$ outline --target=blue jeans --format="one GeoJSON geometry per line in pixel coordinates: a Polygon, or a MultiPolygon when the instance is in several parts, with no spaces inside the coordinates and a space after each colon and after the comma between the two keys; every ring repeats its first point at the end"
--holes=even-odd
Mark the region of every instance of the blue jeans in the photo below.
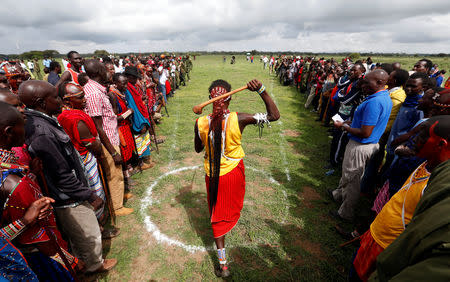
{"type": "Polygon", "coordinates": [[[160,85],[162,94],[163,94],[164,99],[167,104],[166,90],[166,86],[164,85],[160,85]]]}

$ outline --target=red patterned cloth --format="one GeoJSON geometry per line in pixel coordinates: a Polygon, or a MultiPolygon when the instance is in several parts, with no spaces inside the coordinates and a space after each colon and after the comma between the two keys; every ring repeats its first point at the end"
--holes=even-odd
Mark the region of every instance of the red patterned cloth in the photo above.
{"type": "MultiPolygon", "coordinates": [[[[219,178],[219,183],[217,201],[211,217],[211,221],[214,237],[217,238],[222,236],[232,230],[239,220],[243,204],[245,193],[245,167],[242,159],[233,170],[219,178]]],[[[209,200],[209,177],[205,175],[206,188],[208,195],[208,202],[209,200]]]]}
{"type": "Polygon", "coordinates": [[[166,89],[166,93],[169,94],[171,90],[170,80],[168,78],[165,83],[166,89]]]}
{"type": "MultiPolygon", "coordinates": [[[[5,201],[5,207],[3,210],[1,217],[2,221],[7,223],[12,222],[23,217],[28,207],[35,201],[43,196],[41,192],[40,188],[33,178],[35,177],[31,174],[30,174],[23,177],[17,185],[15,189],[10,193],[5,201]]],[[[67,250],[67,244],[63,239],[58,229],[57,229],[55,217],[52,212],[47,218],[40,220],[39,224],[34,224],[30,226],[21,234],[16,239],[20,244],[25,245],[40,243],[40,250],[45,252],[48,255],[54,255],[55,250],[52,247],[49,236],[42,226],[47,226],[50,231],[56,235],[58,244],[63,248],[67,250]]]]}
{"type": "Polygon", "coordinates": [[[148,101],[148,107],[149,113],[152,113],[153,111],[153,106],[155,105],[156,101],[155,92],[153,87],[149,87],[146,89],[146,93],[148,101]]]}
{"type": "Polygon", "coordinates": [[[377,195],[373,205],[372,210],[376,212],[377,216],[379,214],[384,206],[389,200],[389,180],[387,180],[377,195]]]}
{"type": "Polygon", "coordinates": [[[21,147],[14,147],[10,149],[15,153],[16,158],[17,156],[18,158],[18,163],[22,165],[29,166],[29,165],[31,161],[31,157],[27,149],[27,145],[25,144],[21,147]]]}
{"type": "Polygon", "coordinates": [[[371,234],[370,229],[360,237],[361,241],[357,254],[353,262],[354,267],[360,279],[364,281],[367,281],[371,274],[375,271],[376,267],[376,261],[379,254],[384,250],[381,246],[376,243],[371,234]]]}
{"type": "Polygon", "coordinates": [[[94,142],[98,134],[94,123],[91,117],[84,112],[80,110],[74,109],[65,109],[58,117],[58,121],[65,131],[69,136],[74,146],[80,154],[80,155],[84,155],[88,153],[88,151],[85,146],[83,146],[81,142],[94,142]],[[80,139],[78,128],[78,122],[83,121],[87,126],[93,138],[87,139],[80,139]]]}
{"type": "Polygon", "coordinates": [[[138,107],[140,113],[147,119],[149,119],[149,114],[148,110],[145,105],[144,101],[142,100],[143,94],[143,93],[140,87],[137,87],[128,82],[127,89],[131,94],[137,107],[138,107]]]}
{"type": "MultiPolygon", "coordinates": [[[[134,138],[131,129],[131,123],[129,119],[124,119],[118,122],[118,127],[120,142],[120,148],[122,157],[125,163],[131,159],[133,152],[136,148],[135,147],[134,138]]],[[[115,89],[111,89],[111,92],[115,94],[118,107],[118,111],[117,116],[121,115],[128,110],[127,103],[124,95],[122,95],[119,91],[115,89]]]]}

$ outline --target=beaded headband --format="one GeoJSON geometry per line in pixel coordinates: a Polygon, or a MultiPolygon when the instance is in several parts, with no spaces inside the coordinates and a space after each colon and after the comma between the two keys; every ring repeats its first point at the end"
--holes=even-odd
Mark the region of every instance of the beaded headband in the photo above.
{"type": "Polygon", "coordinates": [[[81,87],[80,85],[73,83],[69,82],[71,83],[67,83],[65,87],[65,92],[68,94],[65,94],[63,98],[67,98],[76,97],[82,94],[83,92],[84,94],[84,90],[81,87]],[[69,85],[70,86],[74,86],[80,89],[81,89],[81,91],[74,93],[67,93],[69,85]]]}
{"type": "MultiPolygon", "coordinates": [[[[217,86],[212,89],[210,93],[210,99],[213,98],[220,96],[228,92],[225,88],[221,86],[217,86]]],[[[231,96],[229,96],[223,100],[224,102],[230,100],[231,98],[231,96]]]]}

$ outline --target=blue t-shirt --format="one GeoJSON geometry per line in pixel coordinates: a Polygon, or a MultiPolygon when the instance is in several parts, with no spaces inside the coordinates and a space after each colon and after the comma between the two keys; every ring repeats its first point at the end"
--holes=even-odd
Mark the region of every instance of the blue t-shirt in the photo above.
{"type": "Polygon", "coordinates": [[[353,128],[362,128],[363,125],[370,126],[375,126],[370,136],[366,138],[362,138],[354,136],[349,133],[349,138],[360,143],[366,144],[371,143],[377,143],[384,132],[388,122],[392,107],[392,102],[390,98],[388,90],[383,90],[375,93],[365,98],[365,99],[357,108],[354,114],[353,120],[351,126],[353,128]]]}

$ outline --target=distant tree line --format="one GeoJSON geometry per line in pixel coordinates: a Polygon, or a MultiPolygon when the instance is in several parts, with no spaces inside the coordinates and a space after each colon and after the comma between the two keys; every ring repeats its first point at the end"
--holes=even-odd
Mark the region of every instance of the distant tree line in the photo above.
{"type": "MultiPolygon", "coordinates": [[[[316,56],[320,55],[331,56],[339,56],[344,57],[348,56],[354,59],[358,59],[362,57],[376,56],[393,57],[411,56],[418,57],[449,57],[450,53],[425,54],[421,53],[414,54],[400,53],[363,52],[362,53],[352,52],[354,53],[346,52],[339,52],[335,53],[325,52],[312,52],[290,51],[260,51],[256,50],[240,51],[200,51],[178,52],[168,52],[164,51],[160,52],[139,52],[117,53],[111,53],[106,50],[96,50],[92,53],[80,54],[84,57],[103,57],[111,55],[119,56],[140,55],[145,56],[150,55],[173,54],[171,53],[182,54],[187,54],[199,56],[200,55],[216,54],[221,55],[244,55],[249,52],[253,55],[265,54],[278,55],[296,55],[300,54],[306,56],[316,56]]],[[[37,50],[29,51],[20,54],[0,54],[0,58],[31,60],[31,59],[56,58],[61,58],[66,56],[66,54],[61,54],[56,50],[45,50],[41,51],[37,50]]]]}

